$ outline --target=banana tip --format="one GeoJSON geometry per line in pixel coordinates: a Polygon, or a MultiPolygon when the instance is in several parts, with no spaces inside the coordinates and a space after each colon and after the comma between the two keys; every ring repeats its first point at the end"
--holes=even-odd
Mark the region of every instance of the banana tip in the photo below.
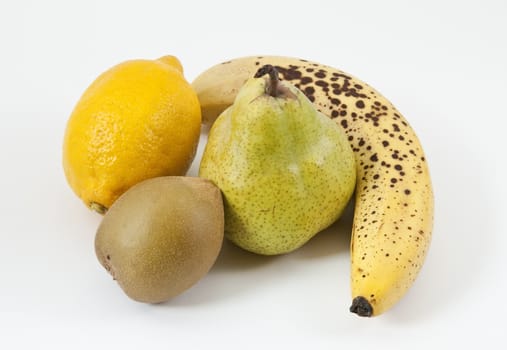
{"type": "Polygon", "coordinates": [[[361,296],[359,296],[354,298],[352,304],[349,309],[351,313],[355,313],[359,316],[366,317],[371,317],[373,313],[373,308],[367,299],[361,296]]]}

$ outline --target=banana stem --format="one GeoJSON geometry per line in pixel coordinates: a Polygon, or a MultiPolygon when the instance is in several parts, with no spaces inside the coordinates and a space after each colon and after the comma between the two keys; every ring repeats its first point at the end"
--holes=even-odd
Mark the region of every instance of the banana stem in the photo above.
{"type": "Polygon", "coordinates": [[[258,69],[258,70],[254,76],[254,78],[259,78],[269,73],[270,83],[266,88],[266,93],[273,97],[278,97],[278,81],[279,83],[278,72],[277,70],[274,66],[267,64],[258,69]]]}

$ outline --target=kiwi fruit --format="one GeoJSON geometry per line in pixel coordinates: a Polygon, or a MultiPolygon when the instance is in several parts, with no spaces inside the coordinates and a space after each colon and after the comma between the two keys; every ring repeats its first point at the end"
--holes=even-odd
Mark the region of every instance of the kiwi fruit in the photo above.
{"type": "Polygon", "coordinates": [[[95,252],[100,263],[113,277],[128,296],[136,301],[150,303],[160,303],[180,294],[195,284],[210,270],[218,255],[222,245],[224,233],[224,213],[221,192],[211,181],[197,177],[169,176],[149,179],[135,185],[118,198],[106,213],[97,231],[95,242],[95,252]]]}

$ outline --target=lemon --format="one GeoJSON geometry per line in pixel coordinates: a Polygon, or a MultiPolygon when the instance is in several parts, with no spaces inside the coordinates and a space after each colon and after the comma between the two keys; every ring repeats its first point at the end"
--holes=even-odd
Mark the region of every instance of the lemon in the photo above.
{"type": "Polygon", "coordinates": [[[63,166],[67,181],[77,196],[89,207],[103,214],[121,194],[140,181],[153,177],[186,174],[195,156],[200,134],[201,115],[199,102],[195,92],[183,76],[183,69],[178,59],[173,56],[165,56],[156,60],[131,60],[118,64],[100,75],[86,90],[73,110],[66,127],[63,146],[63,166]]]}

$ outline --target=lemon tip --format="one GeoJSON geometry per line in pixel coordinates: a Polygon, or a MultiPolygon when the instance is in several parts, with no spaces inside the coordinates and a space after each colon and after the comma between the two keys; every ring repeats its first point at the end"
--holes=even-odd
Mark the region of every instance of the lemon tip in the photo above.
{"type": "Polygon", "coordinates": [[[181,73],[183,73],[183,67],[180,61],[176,56],[170,55],[166,55],[159,58],[157,60],[172,67],[179,71],[181,73]]]}
{"type": "Polygon", "coordinates": [[[94,211],[102,215],[103,215],[107,212],[108,208],[101,204],[96,202],[92,202],[89,204],[89,208],[94,211]]]}

